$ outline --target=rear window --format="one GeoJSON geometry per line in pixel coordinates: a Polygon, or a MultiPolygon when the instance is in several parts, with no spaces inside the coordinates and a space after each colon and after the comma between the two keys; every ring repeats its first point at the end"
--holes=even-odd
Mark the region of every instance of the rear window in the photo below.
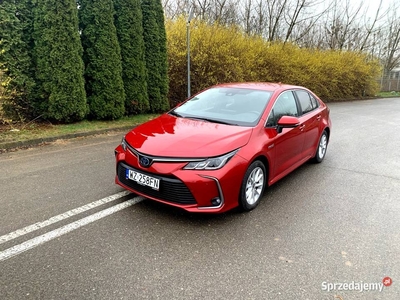
{"type": "Polygon", "coordinates": [[[306,113],[310,112],[318,107],[318,102],[311,94],[306,91],[300,90],[295,91],[295,92],[299,101],[302,114],[306,114],[306,113]]]}

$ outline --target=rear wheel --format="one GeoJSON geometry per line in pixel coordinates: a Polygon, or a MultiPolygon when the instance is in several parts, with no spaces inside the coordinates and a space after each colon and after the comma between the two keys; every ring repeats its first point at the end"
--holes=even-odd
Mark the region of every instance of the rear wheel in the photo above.
{"type": "Polygon", "coordinates": [[[328,144],[328,136],[326,131],[324,130],[319,141],[319,143],[317,148],[316,153],[313,159],[314,162],[319,163],[324,159],[326,152],[328,144]]]}
{"type": "Polygon", "coordinates": [[[266,169],[263,163],[257,160],[252,163],[248,168],[243,179],[241,189],[239,201],[240,207],[245,211],[249,211],[255,208],[259,203],[263,194],[266,184],[267,178],[266,173],[266,169]]]}

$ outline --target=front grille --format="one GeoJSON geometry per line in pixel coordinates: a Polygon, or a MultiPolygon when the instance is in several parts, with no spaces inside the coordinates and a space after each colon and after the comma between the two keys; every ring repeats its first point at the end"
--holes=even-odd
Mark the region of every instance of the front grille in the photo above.
{"type": "Polygon", "coordinates": [[[136,191],[137,191],[151,197],[170,202],[181,204],[197,204],[192,194],[186,185],[180,180],[176,178],[167,177],[156,174],[156,175],[139,170],[137,171],[146,175],[156,177],[160,179],[160,185],[158,191],[146,186],[141,185],[132,180],[126,178],[126,169],[137,170],[123,163],[119,163],[117,169],[118,178],[120,182],[136,191]]]}

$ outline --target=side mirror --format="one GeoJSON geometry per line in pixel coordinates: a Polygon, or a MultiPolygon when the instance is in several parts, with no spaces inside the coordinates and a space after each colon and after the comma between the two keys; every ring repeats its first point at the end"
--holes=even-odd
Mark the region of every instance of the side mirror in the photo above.
{"type": "Polygon", "coordinates": [[[282,132],[283,128],[294,128],[300,125],[300,121],[297,117],[289,116],[282,116],[279,120],[277,124],[277,132],[280,133],[282,132]]]}

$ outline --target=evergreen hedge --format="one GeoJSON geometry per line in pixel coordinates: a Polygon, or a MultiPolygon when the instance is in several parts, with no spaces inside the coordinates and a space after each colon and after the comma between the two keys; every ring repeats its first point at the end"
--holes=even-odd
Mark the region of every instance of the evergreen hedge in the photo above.
{"type": "Polygon", "coordinates": [[[160,85],[161,103],[161,111],[165,111],[169,109],[168,93],[169,91],[168,66],[168,59],[167,40],[164,13],[162,4],[160,0],[155,0],[155,5],[156,21],[158,26],[159,40],[159,44],[160,50],[158,58],[159,60],[159,66],[160,66],[159,70],[161,77],[160,85]]]}
{"type": "Polygon", "coordinates": [[[145,47],[145,57],[148,74],[148,79],[147,83],[150,106],[152,112],[162,112],[169,108],[169,104],[166,95],[168,88],[168,81],[166,69],[167,63],[164,55],[166,48],[166,41],[164,32],[165,28],[163,14],[161,14],[159,5],[161,5],[159,0],[142,0],[141,5],[143,17],[143,32],[145,47]]]}
{"type": "Polygon", "coordinates": [[[122,74],[121,54],[117,36],[116,28],[114,25],[114,16],[115,12],[112,0],[80,0],[79,19],[80,19],[81,39],[84,51],[83,59],[85,64],[85,70],[86,90],[90,111],[89,117],[99,119],[117,119],[124,115],[125,111],[125,95],[122,74]]]}
{"type": "Polygon", "coordinates": [[[0,3],[0,69],[2,72],[0,79],[0,83],[2,90],[0,97],[0,103],[5,115],[12,119],[22,121],[26,119],[31,119],[34,113],[31,101],[33,89],[35,85],[34,72],[32,57],[32,46],[33,42],[32,37],[33,24],[32,5],[31,0],[18,0],[20,1],[5,0],[0,3]]]}
{"type": "Polygon", "coordinates": [[[147,88],[147,71],[145,61],[145,50],[143,37],[142,16],[140,0],[114,0],[114,4],[116,12],[115,17],[115,24],[121,51],[122,63],[122,76],[126,96],[125,105],[126,114],[144,113],[150,109],[147,88]]]}
{"type": "Polygon", "coordinates": [[[82,54],[82,48],[80,42],[78,27],[77,7],[75,0],[49,0],[43,1],[33,0],[34,7],[33,11],[34,15],[34,29],[33,34],[34,46],[33,48],[36,79],[35,99],[32,99],[37,115],[41,115],[43,118],[63,122],[69,122],[81,120],[87,115],[87,106],[84,86],[82,54]]]}

